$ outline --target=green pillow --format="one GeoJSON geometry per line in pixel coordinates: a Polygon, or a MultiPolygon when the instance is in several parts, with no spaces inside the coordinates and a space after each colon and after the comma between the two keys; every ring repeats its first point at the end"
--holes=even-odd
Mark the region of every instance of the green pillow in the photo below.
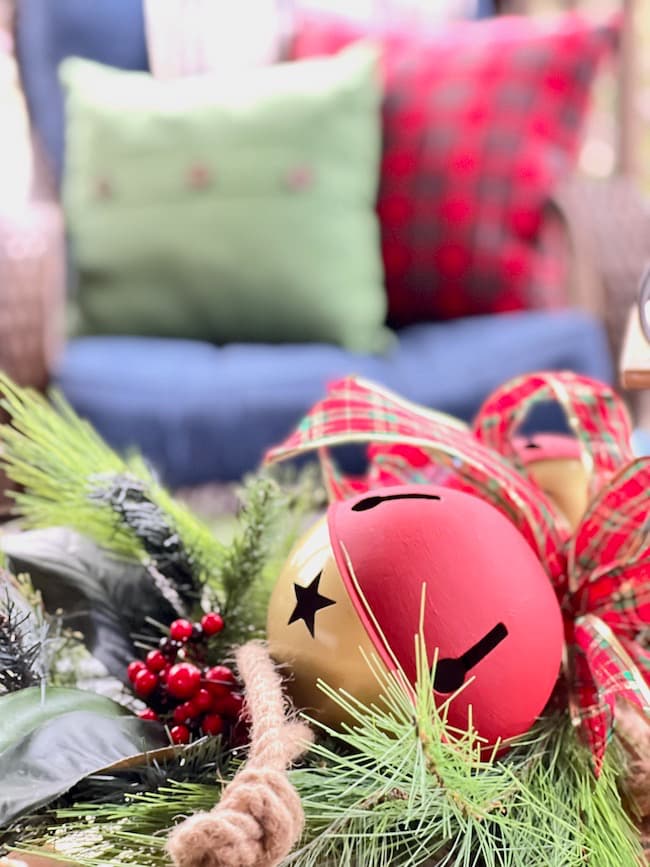
{"type": "Polygon", "coordinates": [[[388,333],[383,326],[386,309],[377,220],[374,212],[380,148],[380,89],[375,48],[359,43],[336,57],[295,62],[253,70],[224,85],[208,77],[163,81],[143,73],[122,71],[77,58],[65,61],[60,72],[66,91],[66,161],[64,203],[78,279],[78,310],[82,332],[183,337],[218,342],[330,341],[358,351],[376,351],[385,346],[388,333]]]}

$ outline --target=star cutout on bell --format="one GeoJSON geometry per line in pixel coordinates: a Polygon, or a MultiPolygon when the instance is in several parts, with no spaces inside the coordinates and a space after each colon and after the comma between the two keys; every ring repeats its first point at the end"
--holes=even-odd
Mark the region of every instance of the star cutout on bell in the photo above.
{"type": "Polygon", "coordinates": [[[324,596],[319,593],[319,586],[322,575],[322,570],[306,588],[294,582],[294,590],[296,598],[296,606],[289,619],[288,623],[289,625],[299,620],[303,620],[312,637],[314,637],[315,617],[316,613],[322,609],[336,604],[335,601],[324,596]]]}

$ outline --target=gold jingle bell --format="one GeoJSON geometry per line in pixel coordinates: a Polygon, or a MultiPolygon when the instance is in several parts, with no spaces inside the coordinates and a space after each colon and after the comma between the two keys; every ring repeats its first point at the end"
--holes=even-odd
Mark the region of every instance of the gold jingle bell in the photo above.
{"type": "Polygon", "coordinates": [[[578,441],[571,436],[560,434],[537,434],[527,439],[518,437],[515,442],[516,451],[529,476],[566,518],[572,530],[576,529],[583,517],[587,508],[589,496],[589,474],[582,459],[578,441]]]}
{"type": "Polygon", "coordinates": [[[330,727],[339,725],[342,719],[342,709],[317,687],[318,678],[335,688],[343,687],[366,705],[377,701],[379,693],[378,685],[370,673],[364,654],[369,658],[375,653],[372,643],[361,622],[343,583],[332,551],[327,516],[323,516],[293,548],[274,588],[268,610],[268,636],[271,652],[275,659],[289,665],[292,673],[289,688],[296,706],[330,727]],[[318,640],[314,641],[317,620],[318,640]]]}

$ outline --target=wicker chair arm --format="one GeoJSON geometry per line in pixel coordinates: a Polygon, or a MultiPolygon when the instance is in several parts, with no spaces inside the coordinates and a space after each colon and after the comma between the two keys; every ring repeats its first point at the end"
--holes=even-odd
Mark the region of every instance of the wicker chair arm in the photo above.
{"type": "Polygon", "coordinates": [[[65,246],[62,214],[57,204],[50,201],[34,201],[5,214],[0,211],[0,368],[21,384],[42,388],[48,383],[53,364],[63,344],[65,246]]]}
{"type": "Polygon", "coordinates": [[[620,176],[605,180],[576,178],[564,186],[554,198],[552,206],[563,221],[571,249],[571,262],[569,292],[571,302],[598,315],[605,322],[614,358],[619,356],[629,310],[635,299],[640,277],[646,264],[650,261],[650,209],[630,179],[620,176]]]}

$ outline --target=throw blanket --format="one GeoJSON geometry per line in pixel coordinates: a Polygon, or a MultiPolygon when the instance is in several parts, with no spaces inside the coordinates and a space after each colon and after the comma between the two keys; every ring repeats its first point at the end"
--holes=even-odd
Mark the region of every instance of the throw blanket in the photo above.
{"type": "Polygon", "coordinates": [[[172,78],[210,73],[222,74],[226,82],[231,75],[247,67],[269,63],[279,58],[288,27],[288,4],[282,0],[239,0],[235,3],[216,2],[216,0],[144,0],[147,39],[151,71],[157,78],[172,78]]]}

